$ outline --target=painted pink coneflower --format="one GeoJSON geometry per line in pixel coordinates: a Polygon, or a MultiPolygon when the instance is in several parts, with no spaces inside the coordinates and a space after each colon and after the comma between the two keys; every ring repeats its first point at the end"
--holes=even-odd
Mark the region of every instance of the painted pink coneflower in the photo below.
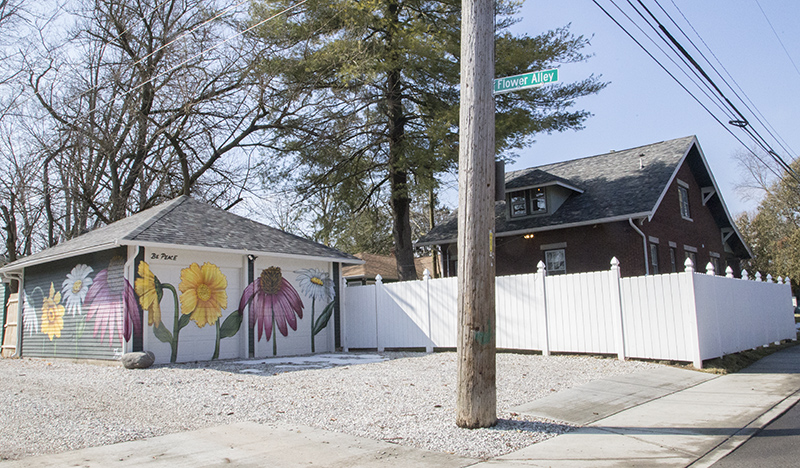
{"type": "MultiPolygon", "coordinates": [[[[276,326],[283,336],[288,336],[288,326],[297,331],[297,318],[302,319],[303,305],[299,295],[292,285],[283,277],[280,268],[272,266],[262,271],[261,275],[252,283],[245,288],[239,304],[240,312],[250,303],[250,327],[258,330],[258,342],[264,334],[268,340],[272,337],[273,326],[276,326]]],[[[273,354],[277,354],[276,343],[273,339],[273,354]]]]}
{"type": "Polygon", "coordinates": [[[87,306],[87,320],[94,320],[94,338],[100,337],[100,342],[105,341],[107,336],[109,346],[113,346],[115,337],[123,338],[126,342],[131,339],[132,332],[141,333],[141,322],[138,312],[138,303],[133,287],[123,276],[123,263],[121,258],[115,257],[110,263],[108,268],[97,273],[86,295],[85,302],[87,306]]]}

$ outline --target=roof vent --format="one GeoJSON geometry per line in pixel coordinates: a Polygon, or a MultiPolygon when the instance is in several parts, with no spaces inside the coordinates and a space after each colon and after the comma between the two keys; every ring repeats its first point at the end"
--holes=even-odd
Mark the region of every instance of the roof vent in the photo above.
{"type": "Polygon", "coordinates": [[[640,170],[644,168],[643,159],[645,155],[646,154],[642,153],[638,155],[639,159],[639,168],[640,170]]]}

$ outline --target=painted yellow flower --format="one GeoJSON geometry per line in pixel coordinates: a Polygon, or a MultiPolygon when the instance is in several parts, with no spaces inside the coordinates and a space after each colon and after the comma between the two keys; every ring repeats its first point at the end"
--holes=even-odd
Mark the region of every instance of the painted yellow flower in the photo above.
{"type": "Polygon", "coordinates": [[[148,311],[148,324],[158,327],[161,323],[161,317],[160,302],[163,292],[161,284],[157,277],[151,272],[149,265],[143,261],[139,263],[137,271],[139,277],[135,279],[135,291],[138,296],[140,305],[143,309],[148,311]]]}
{"type": "Polygon", "coordinates": [[[54,284],[51,282],[50,292],[48,297],[43,300],[42,309],[41,332],[47,334],[51,342],[54,337],[59,338],[64,324],[63,319],[65,311],[65,307],[60,304],[61,300],[61,292],[55,292],[54,284]]]}
{"type": "Polygon", "coordinates": [[[202,327],[206,325],[215,323],[221,316],[221,310],[227,308],[227,279],[218,266],[206,262],[201,268],[196,262],[181,270],[181,283],[179,283],[181,312],[186,315],[191,314],[191,319],[195,321],[198,327],[202,327]]]}

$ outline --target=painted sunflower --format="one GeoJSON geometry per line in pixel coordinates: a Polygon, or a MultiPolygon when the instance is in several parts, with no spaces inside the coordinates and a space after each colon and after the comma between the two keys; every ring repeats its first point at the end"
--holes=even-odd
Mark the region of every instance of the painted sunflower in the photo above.
{"type": "Polygon", "coordinates": [[[201,268],[197,263],[192,263],[189,267],[181,270],[181,283],[179,283],[181,312],[186,315],[191,315],[191,319],[201,328],[207,324],[214,324],[221,316],[221,310],[227,308],[227,279],[218,266],[205,262],[201,268]]]}
{"type": "Polygon", "coordinates": [[[43,300],[42,308],[41,329],[42,333],[47,334],[51,342],[54,338],[59,338],[64,325],[63,318],[65,311],[65,307],[60,304],[61,300],[61,292],[55,292],[54,284],[51,281],[49,296],[43,300]]]}
{"type": "Polygon", "coordinates": [[[151,271],[149,266],[146,262],[142,261],[138,264],[137,272],[139,277],[135,279],[134,285],[135,291],[138,296],[142,309],[148,311],[148,325],[153,325],[157,327],[161,325],[161,315],[160,302],[163,295],[163,289],[161,284],[157,277],[151,271]]]}

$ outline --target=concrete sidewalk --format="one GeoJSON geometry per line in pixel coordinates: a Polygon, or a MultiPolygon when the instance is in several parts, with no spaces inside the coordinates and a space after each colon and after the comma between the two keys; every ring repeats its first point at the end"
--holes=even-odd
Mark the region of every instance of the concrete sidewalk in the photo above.
{"type": "MultiPolygon", "coordinates": [[[[800,398],[800,346],[795,346],[766,357],[742,372],[708,379],[692,385],[692,378],[687,378],[687,388],[658,396],[595,421],[585,427],[487,462],[483,466],[548,467],[708,467],[744,442],[758,430],[787,410],[800,398]]],[[[599,402],[597,411],[608,411],[609,407],[599,402]]],[[[648,379],[638,382],[647,389],[648,379]]],[[[609,394],[614,388],[609,381],[609,394]]],[[[634,374],[646,378],[646,373],[634,374]]],[[[575,401],[580,401],[579,391],[575,401]]],[[[655,383],[651,377],[649,384],[655,383]]]]}
{"type": "Polygon", "coordinates": [[[312,466],[359,468],[364,467],[562,467],[707,467],[734,449],[800,399],[800,345],[766,357],[741,373],[719,376],[672,368],[665,368],[607,379],[559,393],[516,409],[519,413],[545,416],[588,426],[506,455],[485,461],[426,451],[297,425],[242,423],[63,453],[0,463],[0,468],[73,466],[94,467],[137,466],[160,467],[263,466],[293,467],[312,466]]]}

